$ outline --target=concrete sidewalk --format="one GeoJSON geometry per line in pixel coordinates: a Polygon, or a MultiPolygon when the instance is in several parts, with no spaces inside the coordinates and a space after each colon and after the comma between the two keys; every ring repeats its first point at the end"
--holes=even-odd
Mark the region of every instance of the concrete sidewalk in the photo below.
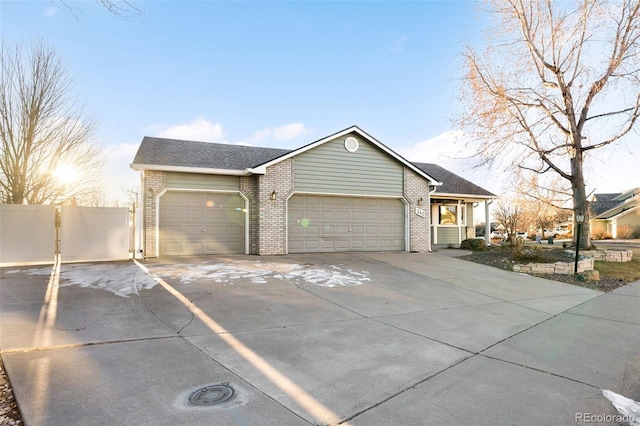
{"type": "Polygon", "coordinates": [[[576,424],[576,416],[617,414],[599,390],[606,389],[640,400],[640,281],[607,294],[497,269],[436,254],[378,253],[304,255],[271,257],[239,256],[166,259],[145,262],[142,269],[131,262],[63,265],[58,273],[50,267],[3,268],[0,272],[0,349],[26,425],[325,424],[347,422],[351,424],[576,424]],[[236,390],[232,399],[216,407],[194,407],[187,402],[190,394],[202,386],[226,383],[236,390]]]}

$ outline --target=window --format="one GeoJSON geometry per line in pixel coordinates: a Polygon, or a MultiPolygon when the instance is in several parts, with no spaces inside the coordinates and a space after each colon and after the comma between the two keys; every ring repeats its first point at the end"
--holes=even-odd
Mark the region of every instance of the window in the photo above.
{"type": "Polygon", "coordinates": [[[457,225],[457,206],[447,205],[440,205],[439,208],[439,219],[438,223],[441,225],[457,225]]]}

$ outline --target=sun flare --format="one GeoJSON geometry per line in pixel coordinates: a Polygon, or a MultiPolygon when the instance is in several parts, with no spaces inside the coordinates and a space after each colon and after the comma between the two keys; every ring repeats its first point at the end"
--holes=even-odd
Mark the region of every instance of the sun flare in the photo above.
{"type": "Polygon", "coordinates": [[[62,184],[70,184],[75,182],[80,178],[80,174],[76,168],[68,165],[64,165],[59,167],[53,172],[53,176],[62,184]]]}

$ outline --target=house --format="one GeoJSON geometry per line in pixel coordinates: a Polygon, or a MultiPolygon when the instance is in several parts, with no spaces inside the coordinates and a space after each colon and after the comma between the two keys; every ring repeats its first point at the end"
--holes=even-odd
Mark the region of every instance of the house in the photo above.
{"type": "Polygon", "coordinates": [[[487,205],[496,196],[436,165],[410,162],[355,125],[294,150],[290,150],[144,137],[131,166],[140,172],[143,195],[143,252],[146,257],[209,254],[247,254],[270,255],[295,253],[353,251],[430,251],[433,244],[455,244],[468,237],[476,237],[473,222],[473,205],[482,200],[487,205]]]}
{"type": "Polygon", "coordinates": [[[640,186],[632,189],[619,193],[611,193],[593,194],[590,200],[589,207],[592,213],[591,226],[591,230],[592,238],[600,238],[608,234],[613,238],[629,238],[629,234],[636,232],[640,232],[640,186]]]}

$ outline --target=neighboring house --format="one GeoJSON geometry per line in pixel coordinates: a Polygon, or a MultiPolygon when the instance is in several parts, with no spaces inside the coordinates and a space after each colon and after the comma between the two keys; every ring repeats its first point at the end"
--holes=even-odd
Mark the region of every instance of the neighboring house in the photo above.
{"type": "Polygon", "coordinates": [[[620,193],[613,193],[593,194],[589,204],[592,213],[591,226],[591,232],[593,239],[602,235],[607,234],[614,238],[618,238],[621,234],[636,230],[640,228],[640,186],[620,193]]]}
{"type": "Polygon", "coordinates": [[[473,224],[473,203],[495,199],[493,194],[435,165],[410,162],[356,126],[351,127],[294,150],[289,150],[145,137],[131,165],[134,170],[141,171],[143,201],[143,251],[145,257],[209,254],[256,254],[263,255],[318,252],[358,251],[430,251],[433,243],[459,243],[462,239],[476,236],[473,224]]]}

